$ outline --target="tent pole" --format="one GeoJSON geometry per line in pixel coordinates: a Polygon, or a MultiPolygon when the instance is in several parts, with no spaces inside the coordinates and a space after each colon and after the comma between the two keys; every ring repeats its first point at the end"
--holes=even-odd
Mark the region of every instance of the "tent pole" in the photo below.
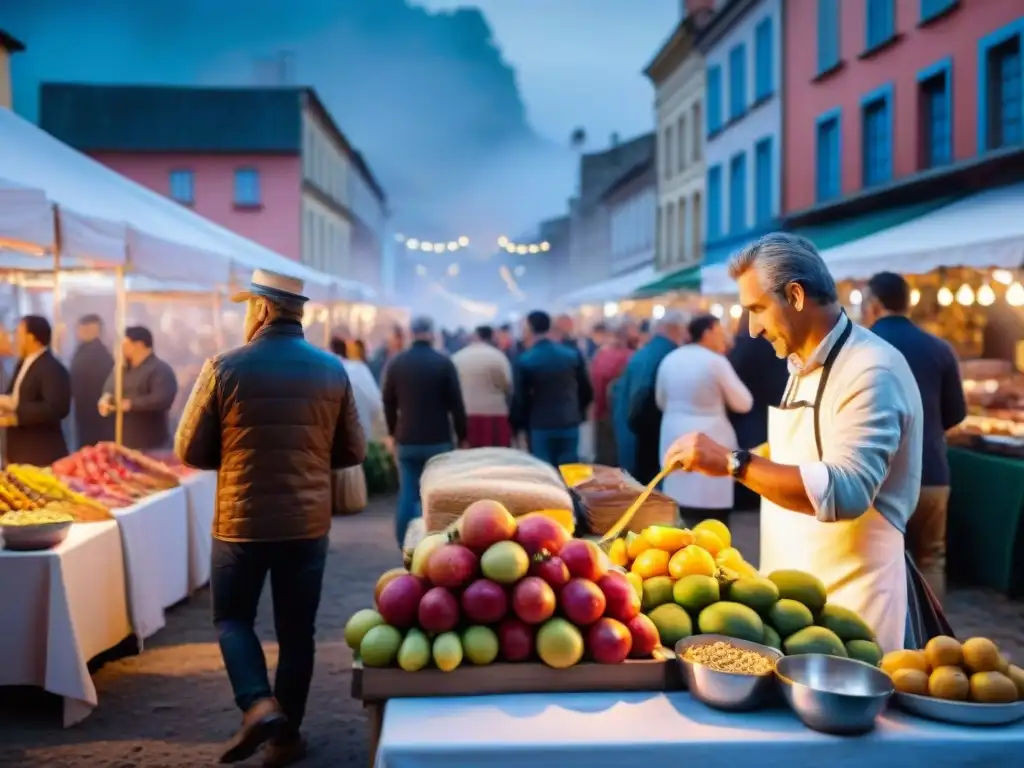
{"type": "Polygon", "coordinates": [[[115,441],[118,446],[123,445],[123,422],[124,414],[121,408],[123,397],[124,375],[124,337],[127,319],[127,295],[125,281],[125,266],[119,266],[116,271],[115,296],[115,337],[116,341],[114,352],[115,363],[114,368],[114,402],[116,406],[115,415],[115,441]]]}
{"type": "Polygon", "coordinates": [[[213,313],[212,325],[216,352],[218,354],[223,350],[224,346],[222,315],[222,295],[219,289],[213,293],[212,309],[213,313]]]}
{"type": "Polygon", "coordinates": [[[63,236],[58,206],[52,206],[54,233],[54,260],[52,290],[52,300],[53,336],[52,345],[54,354],[59,357],[63,342],[64,331],[61,325],[61,258],[63,247],[63,236]]]}

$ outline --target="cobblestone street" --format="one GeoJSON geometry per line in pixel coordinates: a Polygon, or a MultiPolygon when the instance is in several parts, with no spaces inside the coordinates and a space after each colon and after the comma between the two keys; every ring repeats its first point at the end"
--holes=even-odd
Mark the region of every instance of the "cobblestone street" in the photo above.
{"type": "MultiPolygon", "coordinates": [[[[100,706],[89,718],[75,728],[62,730],[54,706],[27,707],[4,702],[0,711],[0,765],[89,768],[194,767],[214,764],[221,744],[239,723],[211,627],[208,593],[204,591],[169,613],[167,627],[150,640],[143,654],[108,663],[95,674],[100,706]]],[[[306,724],[311,750],[307,766],[367,766],[365,721],[359,704],[349,697],[352,657],[341,636],[346,617],[369,604],[377,575],[400,561],[392,539],[391,500],[382,500],[357,517],[336,519],[320,613],[318,661],[306,724]]],[[[1012,603],[990,593],[972,590],[954,592],[949,599],[951,618],[959,635],[984,634],[993,638],[1018,661],[1024,659],[1024,602],[1012,603]]],[[[757,515],[744,513],[734,523],[737,543],[743,552],[756,553],[757,515]]],[[[271,664],[276,650],[270,635],[269,589],[260,622],[271,664]]],[[[258,756],[246,764],[259,765],[258,756]]]]}

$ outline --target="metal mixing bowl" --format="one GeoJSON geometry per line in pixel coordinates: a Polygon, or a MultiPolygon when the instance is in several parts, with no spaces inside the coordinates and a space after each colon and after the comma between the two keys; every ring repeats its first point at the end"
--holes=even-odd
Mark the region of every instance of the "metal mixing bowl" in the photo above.
{"type": "Polygon", "coordinates": [[[894,691],[892,681],[886,673],[869,664],[856,660],[819,654],[785,656],[776,666],[775,672],[785,699],[803,723],[814,730],[837,735],[852,735],[866,733],[874,728],[876,719],[885,709],[894,691]]]}
{"type": "Polygon", "coordinates": [[[0,538],[5,549],[13,551],[36,551],[50,549],[57,546],[66,539],[69,534],[72,522],[66,522],[45,523],[29,525],[10,525],[0,526],[0,538]]]}
{"type": "Polygon", "coordinates": [[[682,639],[676,644],[675,651],[685,685],[696,699],[713,708],[731,711],[744,711],[754,709],[765,704],[774,691],[774,675],[771,671],[758,675],[719,671],[684,658],[688,647],[724,642],[741,649],[758,653],[778,663],[783,656],[781,652],[768,646],[720,635],[704,634],[682,639]]]}

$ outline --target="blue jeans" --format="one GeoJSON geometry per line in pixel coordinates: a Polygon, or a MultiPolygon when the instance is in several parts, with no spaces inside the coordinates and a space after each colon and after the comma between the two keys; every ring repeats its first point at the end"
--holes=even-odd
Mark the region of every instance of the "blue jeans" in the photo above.
{"type": "Polygon", "coordinates": [[[530,430],[529,438],[530,450],[534,456],[557,467],[562,464],[578,463],[579,459],[578,455],[580,434],[579,426],[555,429],[534,429],[530,430]]]}
{"type": "Polygon", "coordinates": [[[328,547],[328,536],[315,539],[257,542],[229,542],[213,539],[211,553],[211,592],[214,623],[218,633],[221,652],[238,707],[244,712],[261,699],[275,696],[293,728],[300,727],[304,715],[314,666],[315,646],[315,626],[328,547]],[[259,600],[268,572],[271,584],[274,623],[279,649],[279,655],[274,687],[271,691],[264,653],[254,628],[259,600]]]}
{"type": "Polygon", "coordinates": [[[395,533],[399,548],[403,546],[407,528],[411,521],[422,515],[420,496],[420,481],[426,462],[434,456],[451,451],[453,447],[451,443],[437,443],[439,444],[407,445],[398,444],[396,448],[400,487],[395,523],[395,533]]]}

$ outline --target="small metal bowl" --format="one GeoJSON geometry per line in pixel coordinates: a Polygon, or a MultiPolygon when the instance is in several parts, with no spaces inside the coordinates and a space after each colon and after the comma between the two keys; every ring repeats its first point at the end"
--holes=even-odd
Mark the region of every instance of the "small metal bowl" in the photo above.
{"type": "Polygon", "coordinates": [[[683,639],[676,644],[675,651],[685,685],[695,698],[710,707],[728,711],[748,711],[764,705],[774,692],[774,675],[772,671],[758,675],[720,671],[685,659],[685,651],[691,647],[723,642],[738,648],[760,654],[776,663],[784,657],[781,652],[768,646],[716,634],[702,634],[683,639]]]}
{"type": "Polygon", "coordinates": [[[70,532],[72,521],[27,525],[8,525],[0,526],[0,535],[5,549],[13,551],[37,551],[51,549],[57,546],[65,540],[70,532]]]}
{"type": "Polygon", "coordinates": [[[856,660],[819,654],[785,656],[776,666],[775,672],[786,701],[805,725],[814,730],[835,735],[856,735],[871,731],[875,726],[876,719],[885,709],[894,691],[892,681],[886,673],[869,664],[856,660]]]}

